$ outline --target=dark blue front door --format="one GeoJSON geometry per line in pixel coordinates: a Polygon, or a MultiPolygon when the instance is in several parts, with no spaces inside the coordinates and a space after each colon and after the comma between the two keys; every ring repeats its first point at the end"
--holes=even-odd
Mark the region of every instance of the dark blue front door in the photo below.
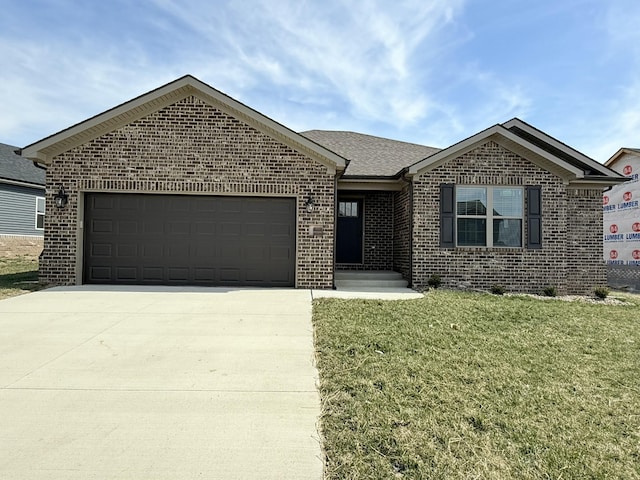
{"type": "Polygon", "coordinates": [[[336,263],[345,263],[360,264],[363,260],[363,204],[362,199],[347,199],[339,199],[338,206],[337,234],[336,243],[336,263]]]}

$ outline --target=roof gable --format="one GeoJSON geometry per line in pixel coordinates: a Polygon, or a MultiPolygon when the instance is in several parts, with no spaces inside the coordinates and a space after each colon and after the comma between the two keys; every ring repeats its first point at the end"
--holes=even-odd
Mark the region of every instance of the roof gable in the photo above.
{"type": "Polygon", "coordinates": [[[21,184],[27,184],[33,186],[44,186],[46,173],[44,169],[36,167],[33,162],[26,158],[22,157],[15,153],[19,148],[10,145],[0,144],[0,182],[5,182],[21,184]]]}
{"type": "Polygon", "coordinates": [[[583,170],[587,176],[600,175],[608,176],[618,174],[604,165],[550,136],[538,129],[519,119],[515,118],[501,125],[517,135],[561,159],[583,170]]]}
{"type": "Polygon", "coordinates": [[[618,150],[614,155],[605,162],[605,166],[612,168],[619,159],[624,156],[628,154],[635,156],[640,157],[640,149],[624,147],[618,150]]]}
{"type": "Polygon", "coordinates": [[[504,124],[497,124],[422,160],[411,166],[406,173],[416,176],[423,174],[445,163],[449,160],[464,154],[489,141],[494,141],[502,146],[561,178],[567,182],[588,183],[596,183],[606,185],[619,183],[625,181],[624,177],[525,123],[518,119],[514,119],[504,124]]]}
{"type": "Polygon", "coordinates": [[[32,144],[22,149],[23,156],[46,164],[50,163],[52,158],[71,149],[112,131],[172,104],[189,96],[194,96],[250,126],[323,164],[332,172],[344,170],[348,162],[344,158],[249,107],[191,76],[187,75],[172,82],[140,96],[32,144]]]}

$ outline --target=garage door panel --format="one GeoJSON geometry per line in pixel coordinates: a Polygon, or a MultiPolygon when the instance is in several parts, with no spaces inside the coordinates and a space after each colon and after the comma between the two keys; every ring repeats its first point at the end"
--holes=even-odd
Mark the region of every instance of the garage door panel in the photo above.
{"type": "Polygon", "coordinates": [[[292,227],[290,224],[282,223],[272,223],[270,226],[272,236],[290,238],[293,234],[292,227]]]}
{"type": "Polygon", "coordinates": [[[238,268],[219,268],[219,279],[222,284],[232,285],[241,283],[241,270],[238,268]]]}
{"type": "Polygon", "coordinates": [[[110,220],[93,220],[90,225],[91,226],[90,231],[93,233],[114,233],[114,222],[110,220]]]}
{"type": "Polygon", "coordinates": [[[168,282],[183,282],[185,283],[189,281],[189,268],[183,267],[167,267],[168,282]]]}
{"type": "Polygon", "coordinates": [[[168,231],[169,235],[186,235],[190,233],[191,222],[185,221],[169,221],[168,224],[168,231]]]}
{"type": "Polygon", "coordinates": [[[217,206],[218,202],[215,201],[216,197],[196,197],[194,205],[194,211],[202,213],[212,213],[217,211],[217,206]]]}
{"type": "Polygon", "coordinates": [[[142,222],[143,224],[142,232],[149,234],[164,234],[164,225],[163,220],[157,219],[155,220],[147,220],[142,222]]]}
{"type": "Polygon", "coordinates": [[[243,208],[243,197],[220,197],[220,206],[219,211],[224,214],[225,213],[237,214],[242,212],[243,208]]]}
{"type": "Polygon", "coordinates": [[[130,281],[138,279],[138,270],[136,266],[129,265],[131,266],[120,266],[116,268],[116,281],[130,281]]]}
{"type": "Polygon", "coordinates": [[[256,245],[255,246],[249,245],[245,250],[245,257],[247,261],[252,262],[264,262],[268,260],[268,255],[269,249],[267,245],[256,245]]]}
{"type": "Polygon", "coordinates": [[[148,258],[162,258],[164,255],[164,248],[163,244],[151,243],[143,243],[141,246],[141,256],[148,258]]]}
{"type": "Polygon", "coordinates": [[[95,211],[106,209],[107,210],[113,210],[114,206],[115,197],[105,196],[96,196],[91,199],[91,208],[95,211]]]}
{"type": "Polygon", "coordinates": [[[107,266],[96,266],[91,268],[90,272],[90,276],[94,281],[99,282],[110,282],[112,279],[112,271],[111,267],[107,266]]]}
{"type": "Polygon", "coordinates": [[[162,283],[165,281],[164,276],[164,267],[143,267],[142,272],[142,277],[144,282],[162,283]]]}
{"type": "Polygon", "coordinates": [[[138,235],[138,228],[139,224],[138,222],[127,220],[129,221],[121,221],[117,223],[117,230],[120,235],[138,235]]]}
{"type": "Polygon", "coordinates": [[[247,223],[246,226],[246,232],[245,230],[246,235],[251,236],[264,237],[266,233],[268,226],[263,223],[247,223]]]}
{"type": "Polygon", "coordinates": [[[271,261],[277,262],[288,261],[292,259],[292,255],[293,253],[292,249],[287,246],[273,246],[269,249],[270,253],[270,257],[271,261]]]}
{"type": "Polygon", "coordinates": [[[196,282],[209,282],[216,277],[216,268],[194,268],[194,278],[196,282]]]}
{"type": "Polygon", "coordinates": [[[242,224],[237,222],[225,222],[220,224],[220,235],[230,237],[228,236],[239,237],[242,233],[242,224]]]}
{"type": "Polygon", "coordinates": [[[117,247],[117,254],[119,258],[126,257],[138,257],[138,244],[119,244],[117,247]]]}
{"type": "Polygon", "coordinates": [[[216,229],[216,223],[212,221],[207,222],[197,222],[195,230],[196,234],[201,235],[215,235],[217,230],[216,229]]]}
{"type": "Polygon", "coordinates": [[[295,199],[288,198],[234,197],[87,193],[85,207],[85,237],[84,282],[89,283],[234,285],[263,286],[293,286],[295,279],[295,199]]]}
{"type": "Polygon", "coordinates": [[[167,209],[171,212],[189,212],[191,209],[191,201],[189,197],[181,196],[172,196],[167,198],[167,209]]]}
{"type": "Polygon", "coordinates": [[[97,243],[93,243],[91,247],[90,255],[97,257],[110,257],[112,254],[112,244],[97,243]]]}

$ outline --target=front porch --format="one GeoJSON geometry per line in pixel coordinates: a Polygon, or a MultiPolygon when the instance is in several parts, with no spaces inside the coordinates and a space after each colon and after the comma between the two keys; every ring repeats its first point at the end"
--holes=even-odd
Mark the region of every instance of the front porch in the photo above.
{"type": "Polygon", "coordinates": [[[335,272],[334,282],[337,290],[368,289],[366,290],[385,289],[406,289],[408,286],[408,281],[402,277],[401,273],[393,271],[353,270],[342,270],[335,272]]]}
{"type": "Polygon", "coordinates": [[[372,288],[380,287],[405,288],[411,284],[410,259],[410,221],[409,190],[407,185],[404,189],[391,191],[367,190],[338,191],[338,202],[336,237],[336,258],[335,287],[340,288],[345,286],[358,287],[363,283],[372,288]]]}

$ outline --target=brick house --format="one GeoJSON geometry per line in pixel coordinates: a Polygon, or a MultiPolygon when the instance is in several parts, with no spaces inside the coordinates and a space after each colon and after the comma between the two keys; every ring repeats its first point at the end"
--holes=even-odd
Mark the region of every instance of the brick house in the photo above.
{"type": "Polygon", "coordinates": [[[190,76],[186,76],[24,148],[21,154],[47,166],[47,215],[40,277],[53,284],[168,284],[332,288],[337,270],[395,270],[415,288],[425,287],[430,276],[438,273],[446,286],[484,288],[500,283],[511,290],[536,292],[550,284],[563,293],[585,293],[606,282],[601,241],[603,188],[625,181],[622,176],[517,119],[490,128],[443,150],[349,132],[312,131],[297,133],[190,76]]]}

